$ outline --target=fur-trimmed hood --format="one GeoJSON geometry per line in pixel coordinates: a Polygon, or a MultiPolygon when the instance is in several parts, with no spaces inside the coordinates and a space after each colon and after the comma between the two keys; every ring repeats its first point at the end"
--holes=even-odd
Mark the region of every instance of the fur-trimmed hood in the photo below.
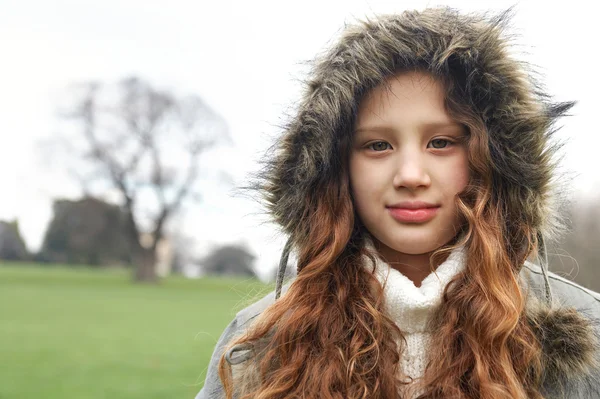
{"type": "MultiPolygon", "coordinates": [[[[258,187],[264,195],[269,214],[289,238],[281,263],[285,267],[288,254],[296,242],[300,242],[310,231],[308,215],[334,169],[339,167],[340,137],[351,135],[358,103],[366,93],[400,70],[421,69],[454,82],[461,96],[481,118],[489,134],[489,150],[492,161],[493,198],[502,198],[507,231],[511,232],[511,225],[525,225],[538,232],[543,246],[543,238],[553,238],[560,225],[560,191],[557,185],[556,151],[559,147],[552,139],[556,121],[572,107],[573,102],[554,102],[535,79],[531,68],[510,56],[510,36],[507,32],[510,11],[494,16],[461,13],[449,8],[435,8],[382,17],[347,27],[338,42],[316,61],[295,116],[290,120],[259,177],[258,187]]],[[[600,383],[597,371],[598,351],[594,318],[600,318],[600,305],[592,300],[589,314],[583,316],[581,307],[577,311],[553,297],[544,263],[538,270],[544,278],[538,299],[529,301],[528,318],[543,345],[546,375],[545,384],[552,393],[562,386],[568,394],[572,382],[583,383],[600,398],[600,383]]]]}
{"type": "Polygon", "coordinates": [[[494,196],[504,198],[506,220],[515,223],[524,222],[547,238],[553,236],[559,221],[557,180],[554,156],[558,146],[551,143],[554,123],[572,107],[572,102],[553,102],[533,78],[533,73],[525,63],[513,59],[509,54],[509,39],[506,31],[511,10],[494,17],[461,13],[449,8],[434,8],[381,17],[346,28],[336,45],[316,60],[295,116],[289,121],[282,136],[276,144],[260,176],[259,186],[263,193],[271,217],[294,242],[309,231],[307,215],[315,202],[312,197],[322,195],[320,188],[337,165],[340,139],[344,135],[351,135],[357,108],[363,95],[400,70],[421,69],[440,77],[447,77],[454,81],[463,98],[482,119],[489,133],[489,149],[493,163],[494,196]]]}

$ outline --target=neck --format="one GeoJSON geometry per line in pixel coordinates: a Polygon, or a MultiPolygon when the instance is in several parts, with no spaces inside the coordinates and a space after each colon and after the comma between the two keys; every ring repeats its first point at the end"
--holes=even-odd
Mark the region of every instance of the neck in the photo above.
{"type": "MultiPolygon", "coordinates": [[[[378,241],[375,241],[375,247],[379,254],[388,265],[401,273],[414,283],[415,287],[420,287],[422,282],[432,271],[432,267],[430,264],[431,256],[434,251],[421,254],[409,254],[401,253],[393,249],[378,241]]],[[[433,265],[433,271],[447,258],[447,255],[433,265]]]]}

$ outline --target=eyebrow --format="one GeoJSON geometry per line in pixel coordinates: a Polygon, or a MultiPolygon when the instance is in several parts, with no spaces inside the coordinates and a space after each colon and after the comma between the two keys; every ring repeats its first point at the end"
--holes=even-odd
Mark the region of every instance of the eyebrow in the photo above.
{"type": "MultiPolygon", "coordinates": [[[[463,125],[457,122],[430,122],[419,125],[420,130],[431,130],[443,128],[457,128],[464,129],[463,125]]],[[[355,134],[361,132],[377,132],[386,133],[393,132],[394,128],[390,126],[386,125],[375,125],[371,126],[365,126],[357,127],[354,131],[355,134]]]]}

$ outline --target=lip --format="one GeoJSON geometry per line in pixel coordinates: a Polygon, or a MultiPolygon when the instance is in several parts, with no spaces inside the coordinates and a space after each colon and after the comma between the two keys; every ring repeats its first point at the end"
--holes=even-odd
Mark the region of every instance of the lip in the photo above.
{"type": "Polygon", "coordinates": [[[405,202],[391,205],[387,208],[393,218],[401,222],[408,223],[423,223],[432,219],[436,214],[438,212],[439,206],[433,204],[422,202],[405,202]]]}
{"type": "Polygon", "coordinates": [[[440,206],[438,205],[422,201],[403,201],[392,205],[389,205],[388,208],[392,208],[413,209],[436,208],[440,206]]]}

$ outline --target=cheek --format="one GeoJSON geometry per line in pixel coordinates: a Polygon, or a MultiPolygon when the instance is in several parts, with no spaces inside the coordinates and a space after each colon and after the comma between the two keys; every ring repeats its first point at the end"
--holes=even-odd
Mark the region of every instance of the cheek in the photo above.
{"type": "Polygon", "coordinates": [[[365,179],[366,170],[355,157],[350,157],[349,166],[349,179],[352,193],[357,198],[363,190],[362,189],[365,179]]]}
{"type": "Polygon", "coordinates": [[[367,202],[370,195],[370,189],[368,179],[364,179],[364,175],[357,174],[353,174],[350,179],[351,191],[357,205],[360,209],[362,203],[367,202]]]}
{"type": "Polygon", "coordinates": [[[366,164],[364,163],[356,162],[350,164],[350,182],[352,189],[356,195],[364,197],[376,191],[381,184],[382,176],[381,171],[371,165],[366,164]]]}
{"type": "Polygon", "coordinates": [[[465,188],[468,183],[470,179],[470,170],[466,152],[465,152],[462,157],[458,158],[454,165],[451,167],[446,169],[448,173],[446,177],[447,181],[452,183],[450,189],[453,193],[457,193],[461,192],[465,188]]]}
{"type": "Polygon", "coordinates": [[[378,198],[381,184],[378,179],[378,174],[374,172],[373,168],[359,162],[350,162],[349,177],[351,191],[358,211],[362,213],[366,210],[373,208],[372,203],[378,198]]]}

